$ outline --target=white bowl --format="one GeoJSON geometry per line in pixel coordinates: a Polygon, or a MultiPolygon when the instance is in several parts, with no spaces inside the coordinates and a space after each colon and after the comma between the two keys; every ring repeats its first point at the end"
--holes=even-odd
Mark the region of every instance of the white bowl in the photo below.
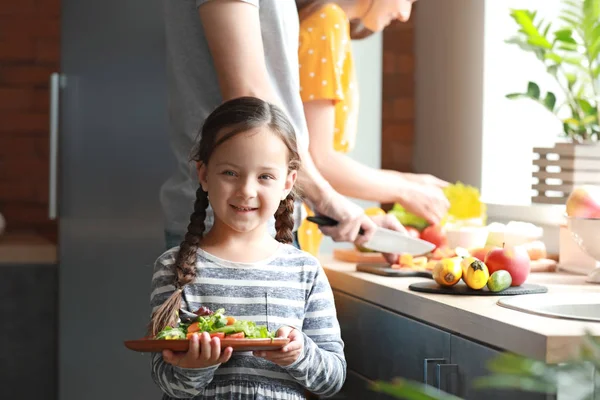
{"type": "Polygon", "coordinates": [[[488,236],[488,231],[486,227],[472,227],[449,228],[445,231],[449,248],[455,248],[460,247],[468,249],[477,248],[482,248],[485,246],[488,236]]]}
{"type": "Polygon", "coordinates": [[[567,217],[567,227],[574,240],[584,252],[596,260],[600,262],[600,219],[583,218],[571,217],[567,217]]]}

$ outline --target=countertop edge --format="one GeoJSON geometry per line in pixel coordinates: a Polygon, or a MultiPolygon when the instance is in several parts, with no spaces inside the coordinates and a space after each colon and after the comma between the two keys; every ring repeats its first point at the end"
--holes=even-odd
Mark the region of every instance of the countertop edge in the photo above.
{"type": "MultiPolygon", "coordinates": [[[[374,282],[364,277],[365,273],[345,271],[327,267],[332,262],[343,264],[328,257],[320,257],[331,287],[335,290],[351,295],[418,321],[495,348],[511,352],[550,363],[558,363],[566,361],[574,354],[583,336],[548,335],[510,323],[505,320],[496,319],[451,305],[442,303],[439,298],[429,298],[420,293],[407,290],[401,290],[374,282]]],[[[501,312],[509,311],[519,313],[518,311],[506,310],[501,312]]],[[[394,279],[407,279],[405,278],[390,278],[394,279]]]]}

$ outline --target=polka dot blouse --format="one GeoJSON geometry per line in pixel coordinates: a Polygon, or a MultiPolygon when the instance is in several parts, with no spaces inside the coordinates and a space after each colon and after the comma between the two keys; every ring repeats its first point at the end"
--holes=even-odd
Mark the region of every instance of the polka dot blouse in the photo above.
{"type": "Polygon", "coordinates": [[[334,4],[328,4],[314,12],[303,20],[300,25],[299,52],[300,92],[303,103],[313,100],[331,100],[335,105],[334,150],[346,153],[354,147],[357,124],[358,93],[352,53],[348,18],[342,9],[334,4]]]}

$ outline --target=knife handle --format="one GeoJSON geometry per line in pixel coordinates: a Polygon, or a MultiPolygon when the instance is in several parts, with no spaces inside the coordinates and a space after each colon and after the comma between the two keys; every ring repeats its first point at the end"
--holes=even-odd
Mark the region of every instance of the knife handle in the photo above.
{"type": "MultiPolygon", "coordinates": [[[[320,226],[334,226],[338,225],[338,221],[332,218],[326,216],[320,215],[316,216],[311,216],[307,217],[307,220],[316,224],[320,226]]],[[[359,230],[359,235],[363,235],[364,231],[361,227],[359,230]]]]}

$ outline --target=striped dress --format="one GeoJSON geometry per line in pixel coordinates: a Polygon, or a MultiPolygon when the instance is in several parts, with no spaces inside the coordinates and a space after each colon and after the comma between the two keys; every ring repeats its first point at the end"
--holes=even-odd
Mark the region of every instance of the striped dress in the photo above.
{"type": "MultiPolygon", "coordinates": [[[[184,369],[165,363],[160,353],[154,353],[152,360],[152,377],[164,394],[163,399],[185,398],[202,399],[304,399],[306,390],[322,397],[331,397],[341,389],[346,375],[346,365],[333,296],[328,280],[320,264],[313,256],[290,245],[281,244],[276,253],[267,259],[256,263],[235,263],[218,258],[202,250],[198,249],[197,277],[195,281],[185,286],[182,311],[194,311],[203,305],[213,310],[224,308],[226,314],[262,325],[268,325],[268,330],[275,330],[284,325],[295,327],[303,332],[304,348],[298,359],[292,365],[281,367],[264,359],[253,356],[251,352],[235,352],[226,364],[200,369],[184,369]]],[[[151,304],[153,311],[169,297],[174,290],[172,268],[178,248],[173,248],[161,255],[155,263],[152,285],[151,304]]]]}

